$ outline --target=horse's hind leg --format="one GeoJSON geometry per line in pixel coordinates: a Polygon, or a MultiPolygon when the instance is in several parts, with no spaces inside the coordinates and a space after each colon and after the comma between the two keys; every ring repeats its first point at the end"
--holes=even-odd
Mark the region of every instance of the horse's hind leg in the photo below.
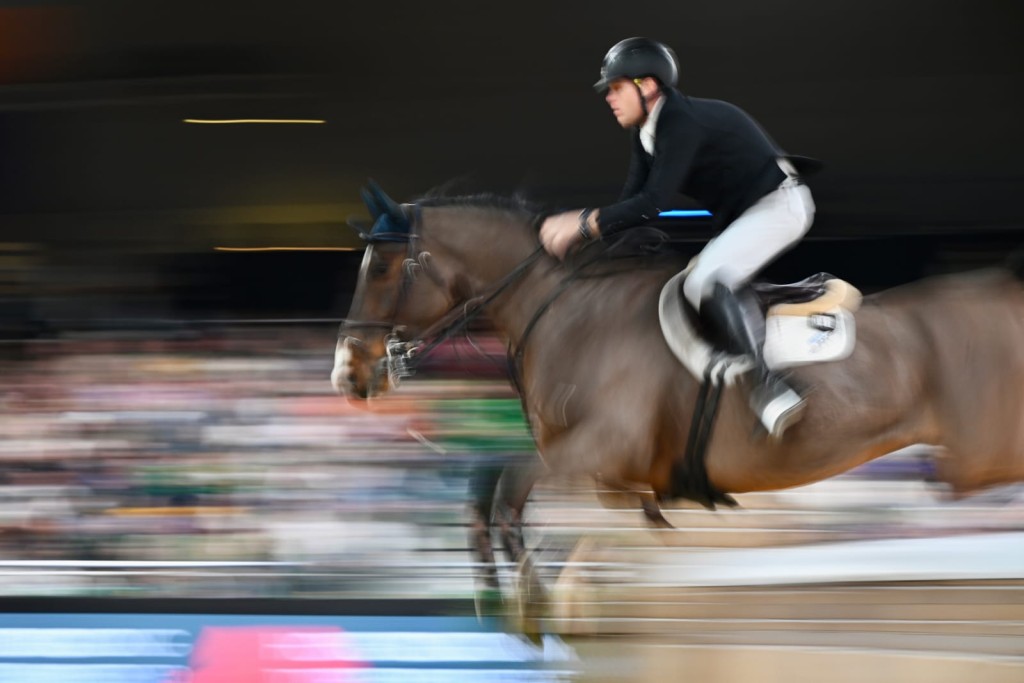
{"type": "Polygon", "coordinates": [[[598,477],[596,481],[597,488],[596,495],[601,504],[608,508],[622,507],[621,500],[635,502],[640,508],[651,527],[657,529],[676,529],[665,517],[657,495],[650,491],[639,490],[635,486],[625,483],[598,477]]]}

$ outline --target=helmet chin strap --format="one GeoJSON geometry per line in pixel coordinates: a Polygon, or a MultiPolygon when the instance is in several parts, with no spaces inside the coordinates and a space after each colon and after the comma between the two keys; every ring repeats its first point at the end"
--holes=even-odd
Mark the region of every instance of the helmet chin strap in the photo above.
{"type": "Polygon", "coordinates": [[[643,115],[640,121],[636,125],[638,128],[643,126],[646,122],[649,116],[649,101],[656,99],[661,94],[660,90],[653,96],[649,98],[644,95],[640,83],[641,79],[637,78],[632,80],[637,91],[641,104],[643,115]]]}

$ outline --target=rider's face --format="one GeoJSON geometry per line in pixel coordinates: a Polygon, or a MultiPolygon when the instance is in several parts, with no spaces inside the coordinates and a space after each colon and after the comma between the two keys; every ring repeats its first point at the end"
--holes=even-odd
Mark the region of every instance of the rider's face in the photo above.
{"type": "MultiPolygon", "coordinates": [[[[640,124],[644,116],[640,92],[637,86],[633,81],[624,78],[614,80],[610,83],[605,98],[620,126],[627,128],[640,124]]],[[[651,90],[652,94],[657,92],[657,83],[649,78],[643,78],[639,87],[645,91],[651,90]]]]}
{"type": "Polygon", "coordinates": [[[605,99],[617,121],[621,127],[627,128],[638,124],[643,116],[643,112],[639,94],[633,82],[627,79],[616,79],[610,83],[605,99]]]}

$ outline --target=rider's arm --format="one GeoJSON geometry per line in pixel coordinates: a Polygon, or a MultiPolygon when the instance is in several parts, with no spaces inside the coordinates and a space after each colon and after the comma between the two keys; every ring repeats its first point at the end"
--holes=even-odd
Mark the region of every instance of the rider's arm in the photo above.
{"type": "Polygon", "coordinates": [[[691,128],[666,122],[667,125],[659,125],[654,161],[642,187],[630,196],[614,204],[601,208],[597,218],[601,236],[607,236],[627,228],[642,224],[655,218],[663,210],[669,209],[688,179],[701,143],[700,136],[691,128]]]}

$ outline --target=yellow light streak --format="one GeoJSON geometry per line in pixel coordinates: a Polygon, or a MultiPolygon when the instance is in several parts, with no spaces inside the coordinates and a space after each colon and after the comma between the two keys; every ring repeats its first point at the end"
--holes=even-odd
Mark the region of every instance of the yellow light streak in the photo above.
{"type": "Polygon", "coordinates": [[[212,124],[216,125],[231,124],[324,124],[327,122],[322,119],[201,119],[185,118],[182,122],[194,124],[212,124]]]}
{"type": "Polygon", "coordinates": [[[257,247],[232,247],[216,246],[213,250],[225,252],[261,252],[284,251],[355,251],[362,248],[352,247],[295,247],[279,246],[257,247]]]}

